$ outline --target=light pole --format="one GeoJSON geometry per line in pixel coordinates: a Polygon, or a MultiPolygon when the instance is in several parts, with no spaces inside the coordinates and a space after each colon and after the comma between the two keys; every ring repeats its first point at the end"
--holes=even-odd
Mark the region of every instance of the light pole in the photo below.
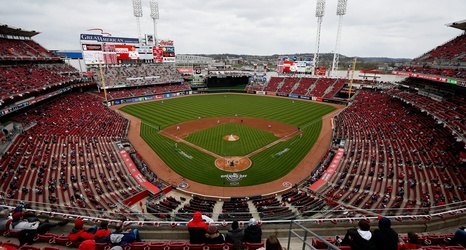
{"type": "Polygon", "coordinates": [[[144,16],[143,15],[142,9],[141,0],[132,0],[133,6],[133,11],[135,18],[136,16],[137,22],[138,33],[139,43],[141,40],[141,36],[142,38],[141,32],[140,17],[144,16]]]}
{"type": "Polygon", "coordinates": [[[333,60],[332,67],[332,76],[334,76],[335,72],[338,68],[339,58],[339,51],[341,39],[342,21],[343,16],[346,14],[347,0],[338,0],[337,11],[337,13],[336,13],[339,17],[339,21],[338,26],[336,43],[335,47],[333,60]]]}
{"type": "Polygon", "coordinates": [[[316,44],[316,48],[314,54],[314,72],[316,67],[318,67],[319,55],[320,45],[320,41],[321,27],[323,18],[325,11],[325,0],[317,0],[316,8],[316,12],[315,16],[317,17],[317,27],[316,44]]]}
{"type": "Polygon", "coordinates": [[[154,31],[153,35],[154,45],[155,47],[157,44],[157,37],[158,39],[157,32],[157,21],[159,18],[159,13],[158,2],[151,0],[150,3],[151,14],[150,15],[153,20],[153,27],[154,31]]]}

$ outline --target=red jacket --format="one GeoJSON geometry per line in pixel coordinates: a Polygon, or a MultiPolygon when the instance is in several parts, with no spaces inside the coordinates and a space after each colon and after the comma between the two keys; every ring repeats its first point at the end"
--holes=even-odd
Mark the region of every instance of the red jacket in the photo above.
{"type": "Polygon", "coordinates": [[[73,228],[71,232],[69,233],[68,237],[70,240],[71,241],[82,241],[90,239],[94,239],[94,234],[89,233],[87,232],[82,228],[73,228]]]}
{"type": "Polygon", "coordinates": [[[202,214],[199,212],[195,212],[193,216],[193,218],[188,224],[188,229],[190,236],[190,243],[193,244],[201,244],[206,242],[206,238],[205,235],[208,230],[208,224],[202,220],[202,214]]]}
{"type": "Polygon", "coordinates": [[[94,237],[95,241],[100,243],[103,242],[107,242],[108,240],[108,236],[110,235],[111,231],[107,229],[98,229],[94,235],[94,237]]]}

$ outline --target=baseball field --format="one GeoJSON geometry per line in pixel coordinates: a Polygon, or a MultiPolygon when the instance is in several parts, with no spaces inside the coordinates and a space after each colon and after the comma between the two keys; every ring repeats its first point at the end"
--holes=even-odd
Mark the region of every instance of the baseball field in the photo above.
{"type": "MultiPolygon", "coordinates": [[[[314,146],[322,128],[322,117],[336,109],[332,106],[296,99],[281,98],[253,95],[231,94],[213,94],[211,95],[196,95],[129,105],[119,108],[124,112],[141,119],[140,135],[152,149],[173,171],[187,179],[200,183],[213,186],[250,186],[270,182],[282,177],[294,169],[314,146]]],[[[304,179],[314,166],[309,166],[309,171],[301,174],[304,179]]]]}

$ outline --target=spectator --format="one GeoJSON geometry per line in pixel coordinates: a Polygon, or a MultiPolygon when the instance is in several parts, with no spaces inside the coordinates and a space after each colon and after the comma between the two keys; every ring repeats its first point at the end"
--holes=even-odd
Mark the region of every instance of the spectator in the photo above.
{"type": "Polygon", "coordinates": [[[193,218],[187,225],[190,236],[190,243],[193,244],[201,244],[206,242],[206,236],[205,236],[208,230],[208,225],[207,223],[203,221],[201,213],[197,211],[197,212],[194,213],[193,218]]]}
{"type": "Polygon", "coordinates": [[[209,244],[221,244],[225,242],[225,238],[223,234],[219,232],[217,227],[214,223],[210,223],[208,227],[208,230],[205,236],[206,238],[206,243],[209,244]]]}
{"type": "Polygon", "coordinates": [[[418,235],[413,232],[408,232],[408,241],[401,245],[399,249],[402,250],[420,249],[422,247],[421,244],[418,243],[418,235]]]}
{"type": "Polygon", "coordinates": [[[466,247],[466,229],[464,227],[460,227],[455,233],[453,239],[451,240],[451,244],[455,245],[459,244],[464,247],[466,247]]]}
{"type": "Polygon", "coordinates": [[[286,249],[282,247],[277,237],[273,235],[272,235],[268,237],[266,241],[265,248],[263,247],[257,249],[259,250],[282,250],[286,249]]]}
{"type": "MultiPolygon", "coordinates": [[[[48,231],[52,228],[58,225],[58,223],[51,223],[46,220],[42,224],[37,218],[33,219],[30,223],[27,219],[24,219],[24,217],[25,213],[21,212],[15,212],[12,217],[12,221],[9,228],[11,232],[20,232],[23,230],[36,230],[37,233],[42,234],[46,233],[48,231]]],[[[59,224],[63,226],[63,223],[59,224]]]]}
{"type": "Polygon", "coordinates": [[[257,220],[253,218],[252,217],[249,221],[248,225],[244,231],[244,235],[243,242],[254,243],[260,243],[262,240],[262,232],[261,228],[257,225],[257,220]]]}
{"type": "Polygon", "coordinates": [[[79,245],[78,250],[95,250],[95,241],[90,239],[84,241],[79,245]]]}
{"type": "Polygon", "coordinates": [[[374,230],[373,236],[374,238],[375,244],[377,249],[386,250],[397,250],[398,248],[398,235],[391,227],[391,220],[385,217],[380,217],[378,224],[378,229],[374,230]]]}
{"type": "Polygon", "coordinates": [[[95,225],[87,230],[84,229],[84,221],[81,219],[79,219],[75,221],[75,225],[74,227],[68,235],[68,237],[70,241],[77,242],[82,242],[86,240],[94,239],[94,234],[97,228],[95,225]]]}
{"type": "Polygon", "coordinates": [[[238,221],[233,221],[232,223],[230,231],[229,229],[226,236],[226,242],[229,243],[233,243],[238,240],[242,240],[244,236],[244,232],[243,229],[241,229],[240,230],[238,221]]]}
{"type": "Polygon", "coordinates": [[[12,218],[9,215],[9,210],[7,209],[2,209],[0,212],[0,230],[4,230],[8,229],[8,223],[10,220],[10,223],[12,218]]]}
{"type": "Polygon", "coordinates": [[[100,226],[97,230],[94,235],[95,242],[100,243],[108,242],[108,239],[111,232],[108,228],[109,221],[102,221],[100,224],[100,226]]]}
{"type": "Polygon", "coordinates": [[[110,234],[109,237],[109,242],[113,245],[123,245],[130,244],[134,242],[141,242],[141,238],[138,229],[128,229],[124,231],[123,232],[124,227],[124,223],[122,222],[118,222],[115,226],[115,231],[110,234]]]}
{"type": "Polygon", "coordinates": [[[351,250],[375,250],[375,243],[372,234],[370,230],[370,223],[363,219],[358,222],[358,228],[352,228],[348,229],[344,239],[341,243],[341,246],[351,246],[351,250]]]}

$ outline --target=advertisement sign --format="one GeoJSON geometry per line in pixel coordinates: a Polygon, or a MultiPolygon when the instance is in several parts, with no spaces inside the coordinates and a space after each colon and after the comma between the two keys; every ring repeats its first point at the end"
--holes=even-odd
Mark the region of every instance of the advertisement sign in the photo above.
{"type": "Polygon", "coordinates": [[[298,61],[287,59],[283,59],[279,58],[277,64],[277,69],[278,73],[303,73],[312,74],[313,70],[313,60],[298,61]]]}
{"type": "Polygon", "coordinates": [[[319,67],[315,69],[315,75],[324,76],[326,75],[326,68],[324,67],[319,67]]]}
{"type": "Polygon", "coordinates": [[[163,46],[162,49],[163,62],[175,62],[175,48],[172,46],[163,46]]]}
{"type": "Polygon", "coordinates": [[[135,60],[139,59],[139,55],[137,51],[136,50],[136,46],[132,45],[119,45],[117,44],[113,46],[115,46],[115,50],[117,58],[117,60],[135,60]]]}
{"type": "Polygon", "coordinates": [[[102,45],[103,53],[103,59],[105,64],[116,64],[117,62],[117,55],[115,51],[115,45],[113,44],[104,44],[102,45]]]}
{"type": "Polygon", "coordinates": [[[82,44],[83,58],[85,64],[94,64],[103,63],[102,45],[98,44],[82,44]]]}
{"type": "Polygon", "coordinates": [[[151,45],[139,45],[141,46],[136,46],[136,50],[139,56],[139,59],[142,60],[152,60],[153,58],[153,46],[151,45]]]}
{"type": "Polygon", "coordinates": [[[101,43],[111,43],[116,44],[114,43],[126,44],[130,43],[131,44],[139,44],[139,38],[130,38],[120,37],[106,36],[95,34],[80,34],[80,40],[83,41],[93,41],[101,43]]]}
{"type": "Polygon", "coordinates": [[[154,62],[159,63],[163,62],[162,47],[163,46],[154,46],[152,50],[153,58],[154,62]]]}

